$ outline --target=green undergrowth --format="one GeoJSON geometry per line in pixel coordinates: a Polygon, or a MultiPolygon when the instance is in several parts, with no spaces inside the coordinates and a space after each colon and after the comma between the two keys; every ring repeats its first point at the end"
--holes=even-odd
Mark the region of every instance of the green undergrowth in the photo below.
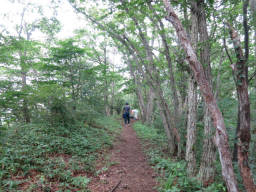
{"type": "Polygon", "coordinates": [[[84,123],[77,122],[67,127],[61,126],[53,127],[46,123],[28,124],[16,125],[10,128],[6,132],[5,140],[1,143],[0,162],[0,191],[87,191],[86,186],[90,181],[89,176],[95,173],[94,163],[100,153],[112,145],[114,139],[121,129],[120,123],[113,118],[102,117],[93,120],[95,127],[84,123]]]}
{"type": "Polygon", "coordinates": [[[149,158],[149,162],[160,175],[159,180],[161,184],[158,190],[161,192],[225,192],[225,188],[222,182],[214,183],[207,187],[203,187],[196,178],[188,178],[186,174],[186,163],[183,159],[178,161],[170,158],[168,156],[166,148],[166,139],[164,135],[164,132],[152,127],[144,125],[137,121],[133,126],[138,136],[142,141],[145,151],[149,158]]]}

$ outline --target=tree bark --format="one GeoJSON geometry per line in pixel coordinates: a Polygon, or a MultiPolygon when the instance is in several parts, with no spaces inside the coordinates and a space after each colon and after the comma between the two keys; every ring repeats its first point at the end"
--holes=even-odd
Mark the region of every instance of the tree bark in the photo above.
{"type": "Polygon", "coordinates": [[[151,124],[153,120],[152,117],[153,117],[153,113],[154,103],[155,95],[152,89],[153,88],[149,88],[147,101],[146,112],[145,117],[145,121],[147,124],[151,124]]]}
{"type": "MultiPolygon", "coordinates": [[[[254,57],[256,60],[256,0],[250,0],[249,2],[250,6],[251,14],[252,12],[254,27],[253,25],[254,29],[254,57]]],[[[255,122],[256,122],[256,104],[255,101],[253,106],[252,104],[252,108],[253,108],[251,115],[252,113],[252,122],[255,122]]],[[[255,157],[256,153],[256,142],[254,139],[254,143],[252,145],[252,150],[251,148],[252,154],[251,152],[252,157],[254,155],[255,157]]],[[[256,94],[256,79],[254,75],[255,80],[254,78],[254,94],[256,94]]],[[[253,133],[255,138],[256,130],[256,124],[254,123],[254,126],[251,127],[254,127],[253,133]]],[[[255,73],[254,74],[255,76],[255,73]]],[[[255,163],[255,160],[254,161],[255,163]]]]}
{"type": "Polygon", "coordinates": [[[171,134],[170,129],[168,123],[168,121],[165,114],[164,115],[164,110],[161,104],[160,103],[160,102],[157,98],[156,102],[160,113],[161,119],[162,119],[164,128],[167,138],[168,141],[167,141],[170,154],[174,154],[175,150],[175,146],[173,134],[171,134]]]}
{"type": "MultiPolygon", "coordinates": [[[[26,123],[30,123],[31,121],[30,115],[28,107],[28,102],[26,96],[24,96],[23,103],[23,107],[22,105],[23,111],[24,119],[26,123]]],[[[27,76],[25,70],[23,70],[22,73],[22,90],[25,92],[26,91],[27,81],[26,82],[27,76]]]]}
{"type": "Polygon", "coordinates": [[[197,57],[193,48],[181,23],[170,4],[167,0],[163,0],[165,6],[167,11],[167,20],[171,22],[175,29],[181,44],[182,45],[192,70],[194,72],[195,78],[200,88],[202,94],[209,109],[211,113],[214,124],[216,128],[216,144],[218,148],[219,152],[220,161],[222,166],[222,174],[228,190],[230,192],[238,192],[237,183],[233,168],[231,156],[229,149],[228,141],[228,137],[223,117],[218,107],[215,99],[210,85],[205,76],[202,64],[198,61],[197,57]]]}
{"type": "MultiPolygon", "coordinates": [[[[187,125],[187,129],[186,150],[186,158],[185,158],[187,162],[187,175],[190,177],[194,177],[196,174],[196,153],[195,149],[196,137],[196,133],[197,111],[197,85],[194,78],[192,73],[190,71],[189,75],[188,90],[188,108],[187,125]]],[[[197,48],[198,38],[198,20],[195,8],[197,8],[197,5],[195,1],[192,1],[191,4],[192,4],[191,19],[191,34],[189,35],[194,48],[195,49],[197,48]]]]}
{"type": "Polygon", "coordinates": [[[111,115],[111,111],[109,105],[109,98],[108,100],[109,93],[108,89],[109,85],[107,77],[107,64],[108,66],[107,61],[107,48],[105,45],[104,50],[104,69],[103,73],[104,77],[104,82],[105,86],[104,91],[104,96],[105,110],[106,116],[110,116],[111,115]]]}
{"type": "Polygon", "coordinates": [[[249,160],[248,155],[251,136],[250,131],[250,105],[248,93],[248,79],[247,72],[246,59],[243,54],[240,41],[238,34],[231,25],[227,24],[229,28],[230,35],[233,42],[234,48],[236,53],[237,61],[234,65],[230,66],[236,75],[236,85],[238,94],[239,110],[239,114],[240,126],[237,137],[238,137],[237,149],[238,151],[238,162],[243,181],[245,187],[248,192],[256,192],[256,186],[254,183],[253,178],[249,164],[249,160]]]}
{"type": "MultiPolygon", "coordinates": [[[[207,105],[205,105],[204,120],[204,132],[203,151],[201,159],[199,172],[198,175],[199,180],[206,186],[214,182],[215,171],[216,151],[215,146],[213,140],[214,132],[212,124],[211,116],[209,109],[207,105]]],[[[202,1],[197,1],[198,7],[198,23],[200,42],[200,60],[205,66],[204,68],[206,77],[209,83],[209,86],[212,87],[211,67],[210,64],[211,63],[210,58],[210,51],[209,38],[207,28],[206,17],[204,7],[204,1],[200,0],[202,1]]]]}
{"type": "Polygon", "coordinates": [[[192,75],[191,75],[189,79],[188,92],[188,100],[189,98],[188,105],[188,111],[187,130],[186,150],[187,171],[187,175],[190,177],[194,177],[196,174],[196,155],[195,151],[196,135],[196,124],[197,106],[197,102],[196,83],[192,75]]]}
{"type": "MultiPolygon", "coordinates": [[[[240,127],[240,117],[239,119],[240,115],[240,105],[238,101],[238,106],[237,105],[238,110],[236,111],[238,111],[237,116],[237,122],[235,134],[235,137],[233,149],[233,161],[237,162],[235,161],[239,160],[237,158],[237,137],[240,127]]],[[[230,62],[231,66],[233,66],[233,62],[231,57],[228,51],[228,49],[226,45],[226,40],[224,35],[223,42],[225,50],[226,53],[230,62]]],[[[234,70],[232,70],[232,76],[235,83],[236,84],[237,84],[237,81],[236,76],[234,70]]],[[[236,85],[236,91],[238,100],[239,100],[238,88],[236,85]]]]}

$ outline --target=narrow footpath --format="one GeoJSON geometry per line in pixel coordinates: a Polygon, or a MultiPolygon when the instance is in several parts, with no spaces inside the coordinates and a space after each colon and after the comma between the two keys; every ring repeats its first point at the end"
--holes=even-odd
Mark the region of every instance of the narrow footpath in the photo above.
{"type": "Polygon", "coordinates": [[[100,174],[89,183],[89,189],[93,192],[156,192],[156,188],[157,184],[154,171],[148,164],[146,157],[142,152],[141,145],[137,137],[135,131],[131,128],[132,124],[123,126],[122,132],[119,141],[115,142],[113,149],[109,152],[111,153],[110,160],[113,164],[108,169],[108,170],[100,174]]]}

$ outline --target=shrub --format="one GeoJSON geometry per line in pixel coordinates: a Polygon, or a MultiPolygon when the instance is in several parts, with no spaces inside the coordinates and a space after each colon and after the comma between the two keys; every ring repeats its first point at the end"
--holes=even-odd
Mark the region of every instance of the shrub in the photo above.
{"type": "Polygon", "coordinates": [[[0,152],[0,167],[2,168],[0,171],[0,189],[7,191],[16,191],[17,187],[22,183],[26,183],[27,179],[34,177],[34,183],[29,187],[35,191],[44,188],[45,190],[50,187],[51,183],[54,183],[62,189],[71,189],[74,187],[84,189],[89,181],[85,176],[90,172],[94,172],[94,165],[98,152],[111,145],[115,134],[119,132],[121,124],[112,118],[99,118],[93,120],[95,124],[100,125],[101,128],[97,128],[84,124],[83,122],[77,121],[71,126],[67,127],[59,125],[55,127],[50,123],[49,124],[45,123],[17,124],[9,129],[5,141],[2,145],[2,149],[0,152]],[[73,176],[78,173],[83,174],[76,177],[73,176]]]}

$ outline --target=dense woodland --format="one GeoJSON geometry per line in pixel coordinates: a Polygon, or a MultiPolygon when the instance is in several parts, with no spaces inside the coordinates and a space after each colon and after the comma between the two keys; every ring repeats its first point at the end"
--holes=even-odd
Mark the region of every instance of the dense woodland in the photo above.
{"type": "MultiPolygon", "coordinates": [[[[87,28],[76,30],[73,37],[62,39],[56,38],[62,27],[59,20],[53,14],[50,18],[36,3],[22,0],[11,3],[19,3],[22,8],[18,23],[13,31],[1,24],[0,44],[0,191],[51,191],[58,186],[59,191],[70,191],[78,189],[87,192],[87,185],[90,181],[90,174],[99,172],[95,167],[95,162],[103,151],[107,152],[121,131],[122,106],[127,102],[140,111],[140,120],[133,125],[138,135],[147,145],[147,154],[153,167],[161,173],[159,191],[165,192],[184,191],[222,191],[235,192],[239,191],[256,192],[256,35],[256,0],[221,0],[217,1],[209,0],[94,0],[67,0],[71,8],[88,23],[87,28]],[[32,11],[39,13],[35,18],[28,17],[32,11]],[[69,160],[69,168],[66,167],[65,158],[69,160]],[[45,38],[36,38],[38,33],[45,38]],[[28,178],[34,178],[33,182],[28,178]]],[[[62,1],[53,1],[49,6],[53,11],[62,6],[62,1]]]]}

